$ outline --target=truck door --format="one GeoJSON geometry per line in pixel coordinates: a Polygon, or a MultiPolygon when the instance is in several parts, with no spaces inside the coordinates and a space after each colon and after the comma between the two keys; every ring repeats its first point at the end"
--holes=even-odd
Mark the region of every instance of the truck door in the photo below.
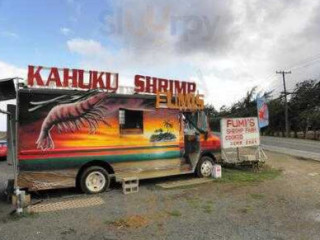
{"type": "Polygon", "coordinates": [[[185,156],[186,158],[192,166],[193,171],[196,167],[201,153],[201,145],[200,138],[201,134],[206,134],[208,130],[207,118],[205,113],[203,111],[199,112],[191,113],[186,113],[184,114],[185,120],[184,128],[185,150],[185,156]]]}
{"type": "Polygon", "coordinates": [[[7,112],[9,112],[11,116],[12,117],[7,116],[7,149],[8,147],[7,156],[7,163],[10,165],[14,164],[13,163],[16,159],[14,155],[16,153],[15,149],[16,143],[16,126],[15,122],[16,116],[16,105],[8,104],[7,107],[7,112]]]}
{"type": "MultiPolygon", "coordinates": [[[[14,143],[10,140],[15,140],[15,128],[16,110],[16,106],[11,104],[7,104],[7,108],[4,112],[2,108],[0,114],[5,114],[7,118],[7,145],[8,149],[7,154],[7,162],[13,164],[13,159],[16,157],[13,155],[15,152],[15,141],[14,143]]],[[[9,79],[0,79],[0,102],[5,101],[12,100],[16,99],[16,89],[14,81],[16,79],[12,78],[7,78],[9,79]]]]}
{"type": "Polygon", "coordinates": [[[195,169],[200,155],[200,137],[199,133],[195,127],[195,125],[197,122],[197,114],[195,113],[186,113],[184,114],[185,120],[184,129],[185,149],[185,157],[187,161],[191,164],[193,170],[195,169]]]}

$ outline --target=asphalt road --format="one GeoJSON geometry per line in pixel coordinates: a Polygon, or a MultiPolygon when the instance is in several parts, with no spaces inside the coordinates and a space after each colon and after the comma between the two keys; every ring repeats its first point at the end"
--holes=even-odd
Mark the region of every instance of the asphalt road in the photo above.
{"type": "Polygon", "coordinates": [[[271,137],[270,137],[265,136],[261,137],[261,143],[263,148],[269,150],[279,152],[298,157],[309,158],[320,161],[320,141],[316,141],[300,139],[287,138],[271,137]]]}
{"type": "MultiPolygon", "coordinates": [[[[320,141],[307,140],[303,139],[288,138],[274,137],[265,136],[261,136],[261,144],[263,148],[263,149],[276,152],[287,154],[292,156],[310,159],[316,160],[320,161],[320,141]]],[[[215,132],[213,133],[219,136],[220,136],[220,132],[215,132]]]]}

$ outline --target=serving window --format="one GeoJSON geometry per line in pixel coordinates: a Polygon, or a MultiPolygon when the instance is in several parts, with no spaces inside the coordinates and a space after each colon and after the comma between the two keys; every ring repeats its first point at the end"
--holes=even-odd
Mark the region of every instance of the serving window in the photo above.
{"type": "Polygon", "coordinates": [[[143,132],[143,111],[130,110],[124,109],[120,109],[119,112],[119,118],[120,134],[142,134],[143,132]]]}

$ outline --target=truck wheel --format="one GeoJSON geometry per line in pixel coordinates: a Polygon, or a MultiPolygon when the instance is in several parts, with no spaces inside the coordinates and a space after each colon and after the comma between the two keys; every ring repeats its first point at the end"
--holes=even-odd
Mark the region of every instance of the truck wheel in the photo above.
{"type": "Polygon", "coordinates": [[[80,186],[82,191],[86,193],[93,194],[104,192],[109,187],[110,183],[110,179],[108,173],[104,168],[97,166],[91,166],[84,170],[80,178],[80,186]]]}
{"type": "Polygon", "coordinates": [[[212,173],[213,169],[214,162],[213,159],[207,156],[202,156],[197,165],[196,172],[196,176],[201,178],[206,177],[210,177],[212,173]]]}

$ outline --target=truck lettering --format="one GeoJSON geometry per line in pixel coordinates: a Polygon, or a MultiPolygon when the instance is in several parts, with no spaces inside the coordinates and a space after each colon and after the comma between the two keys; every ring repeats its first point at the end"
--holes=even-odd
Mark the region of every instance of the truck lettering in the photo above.
{"type": "Polygon", "coordinates": [[[38,66],[35,72],[35,67],[33,66],[28,66],[28,85],[33,86],[35,85],[44,86],[43,80],[42,80],[40,72],[42,69],[43,68],[41,66],[38,66]],[[37,83],[35,84],[34,85],[34,80],[37,83]]]}

